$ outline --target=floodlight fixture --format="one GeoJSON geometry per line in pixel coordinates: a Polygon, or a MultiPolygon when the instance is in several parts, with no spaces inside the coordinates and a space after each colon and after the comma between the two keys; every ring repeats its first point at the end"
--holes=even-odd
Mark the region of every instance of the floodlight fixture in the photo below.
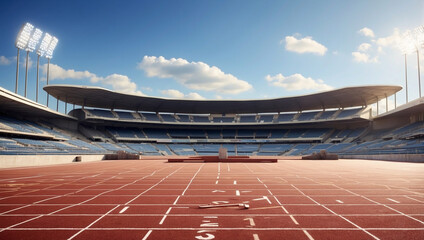
{"type": "Polygon", "coordinates": [[[30,39],[32,31],[33,31],[34,27],[32,24],[28,23],[27,23],[22,26],[20,31],[19,32],[16,40],[15,45],[17,48],[17,59],[16,78],[15,93],[19,92],[18,91],[19,68],[19,54],[21,49],[25,49],[30,39]]]}
{"type": "Polygon", "coordinates": [[[413,37],[411,31],[407,30],[403,35],[400,42],[399,41],[399,45],[398,45],[403,54],[409,54],[415,52],[416,48],[413,37]]]}
{"type": "Polygon", "coordinates": [[[36,46],[38,43],[41,37],[43,32],[40,29],[36,28],[28,42],[27,46],[25,50],[28,51],[33,52],[35,50],[36,46]]]}
{"type": "Polygon", "coordinates": [[[52,39],[52,37],[49,33],[45,33],[44,38],[43,38],[41,43],[37,51],[37,54],[42,57],[44,57],[48,48],[49,45],[52,39]]]}
{"type": "Polygon", "coordinates": [[[18,49],[25,49],[30,39],[32,31],[33,31],[34,27],[32,24],[28,23],[27,23],[22,26],[17,38],[15,45],[18,49]]]}
{"type": "Polygon", "coordinates": [[[417,48],[418,49],[424,46],[424,25],[422,25],[418,27],[411,31],[411,34],[413,38],[415,44],[417,48]]]}
{"type": "Polygon", "coordinates": [[[52,37],[52,39],[47,49],[46,54],[46,58],[51,59],[53,56],[53,52],[58,42],[58,39],[56,37],[52,37]]]}

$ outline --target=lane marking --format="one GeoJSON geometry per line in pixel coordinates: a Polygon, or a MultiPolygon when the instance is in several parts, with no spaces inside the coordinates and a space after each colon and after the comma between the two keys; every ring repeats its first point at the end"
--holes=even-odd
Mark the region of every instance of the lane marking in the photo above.
{"type": "Polygon", "coordinates": [[[253,239],[256,240],[260,240],[259,236],[257,235],[259,234],[253,234],[253,239]]]}
{"type": "Polygon", "coordinates": [[[242,220],[247,221],[248,219],[250,226],[250,227],[254,227],[255,226],[255,222],[254,222],[253,218],[246,218],[242,220]]]}
{"type": "Polygon", "coordinates": [[[170,212],[172,208],[173,207],[169,207],[167,211],[159,223],[161,226],[170,212]]]}
{"type": "Polygon", "coordinates": [[[236,196],[240,196],[240,191],[238,190],[236,190],[236,196]]]}
{"type": "Polygon", "coordinates": [[[218,184],[219,181],[218,180],[214,183],[217,184],[218,184]]]}
{"type": "Polygon", "coordinates": [[[292,221],[297,225],[299,225],[299,224],[296,220],[292,215],[289,215],[292,221]]]}
{"type": "Polygon", "coordinates": [[[261,180],[261,178],[260,180],[257,176],[257,180],[262,184],[264,184],[261,180]]]}
{"type": "Polygon", "coordinates": [[[343,204],[344,202],[340,200],[336,200],[336,202],[343,204]]]}
{"type": "Polygon", "coordinates": [[[397,203],[401,203],[400,202],[390,198],[387,198],[387,200],[397,203]]]}
{"type": "MultiPolygon", "coordinates": [[[[223,193],[227,191],[224,190],[213,190],[212,193],[217,193],[215,192],[223,193]]],[[[207,196],[208,196],[208,195],[207,194],[207,196]]]]}
{"type": "MultiPolygon", "coordinates": [[[[356,224],[345,217],[337,213],[330,209],[326,206],[321,204],[308,195],[307,195],[302,191],[294,185],[292,183],[291,186],[298,191],[304,196],[308,198],[316,204],[323,207],[330,212],[339,217],[343,219],[351,224],[360,230],[361,230],[366,233],[372,237],[377,240],[379,240],[379,238],[374,235],[373,234],[369,232],[365,229],[356,224]]],[[[346,191],[348,191],[347,189],[346,191]]]]}
{"type": "Polygon", "coordinates": [[[357,196],[359,196],[369,201],[374,203],[385,207],[402,215],[409,218],[422,224],[424,224],[424,221],[422,221],[414,217],[404,213],[385,204],[381,203],[380,203],[369,198],[360,194],[358,194],[349,190],[342,188],[336,185],[333,186],[339,187],[338,188],[346,191],[357,196]]]}
{"type": "MultiPolygon", "coordinates": [[[[153,185],[149,188],[144,191],[136,196],[132,199],[128,201],[128,202],[124,204],[127,205],[128,205],[135,200],[145,193],[152,189],[161,183],[169,177],[184,167],[181,167],[179,168],[173,172],[169,174],[165,177],[160,180],[160,181],[153,185]]],[[[152,175],[156,172],[155,170],[155,172],[150,175],[152,175]]]]}
{"type": "Polygon", "coordinates": [[[303,230],[303,231],[308,238],[310,240],[314,240],[314,238],[305,230],[303,230]]]}
{"type": "Polygon", "coordinates": [[[405,197],[415,201],[422,203],[424,203],[424,201],[419,200],[408,196],[406,195],[403,196],[405,197]]]}
{"type": "Polygon", "coordinates": [[[149,230],[143,238],[142,240],[146,240],[149,236],[151,234],[152,230],[149,230]]]}
{"type": "Polygon", "coordinates": [[[235,179],[233,183],[235,186],[237,183],[237,181],[235,179]]]}
{"type": "Polygon", "coordinates": [[[266,196],[264,196],[261,198],[252,199],[252,201],[267,200],[268,203],[271,204],[272,204],[268,197],[266,196]]]}
{"type": "Polygon", "coordinates": [[[121,214],[125,212],[129,207],[130,206],[127,206],[123,208],[119,213],[121,214]]]}
{"type": "Polygon", "coordinates": [[[227,165],[227,171],[230,172],[230,167],[228,162],[227,165]]]}
{"type": "Polygon", "coordinates": [[[84,228],[79,231],[69,238],[67,239],[70,240],[72,239],[81,233],[82,232],[86,230],[106,216],[108,214],[113,211],[117,208],[121,206],[122,205],[117,205],[106,213],[102,215],[102,216],[98,218],[90,224],[84,228]]]}

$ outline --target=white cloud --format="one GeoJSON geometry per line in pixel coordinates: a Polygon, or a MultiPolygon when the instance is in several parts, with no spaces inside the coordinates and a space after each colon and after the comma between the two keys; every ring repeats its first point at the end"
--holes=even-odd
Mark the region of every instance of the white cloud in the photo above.
{"type": "Polygon", "coordinates": [[[11,62],[11,60],[4,56],[0,56],[0,65],[9,65],[11,62]]]}
{"type": "Polygon", "coordinates": [[[367,43],[363,43],[358,47],[358,51],[362,52],[366,52],[371,48],[371,44],[367,43]]]}
{"type": "Polygon", "coordinates": [[[357,32],[360,33],[362,35],[373,38],[375,37],[374,31],[369,28],[365,27],[361,29],[357,32]]]}
{"type": "MultiPolygon", "coordinates": [[[[53,81],[55,80],[74,79],[79,80],[88,79],[92,83],[99,83],[103,85],[111,86],[113,90],[120,92],[131,94],[143,95],[143,93],[137,90],[137,85],[128,78],[127,76],[118,74],[112,74],[105,77],[99,77],[95,74],[88,71],[76,71],[72,69],[67,70],[55,64],[50,64],[49,69],[49,80],[53,81]]],[[[46,74],[47,72],[47,63],[42,66],[43,73],[46,74]]]]}
{"type": "Polygon", "coordinates": [[[386,37],[379,38],[376,40],[373,41],[380,47],[387,47],[398,48],[399,43],[401,42],[402,36],[399,29],[397,28],[395,28],[392,34],[386,37]]]}
{"type": "Polygon", "coordinates": [[[320,79],[316,80],[315,80],[311,78],[307,78],[298,73],[297,73],[290,76],[286,77],[281,74],[278,74],[274,76],[266,75],[265,79],[274,86],[282,87],[283,88],[290,91],[301,90],[315,90],[322,91],[334,89],[332,87],[324,83],[324,81],[320,79]]]}
{"type": "Polygon", "coordinates": [[[314,53],[320,55],[325,55],[327,48],[323,45],[319,43],[314,40],[310,36],[300,39],[298,39],[294,36],[286,36],[285,39],[286,44],[285,47],[286,50],[302,54],[305,53],[314,53]]]}
{"type": "Polygon", "coordinates": [[[183,93],[177,90],[173,89],[167,89],[169,90],[164,90],[160,91],[162,94],[168,97],[178,99],[187,99],[200,100],[204,100],[205,98],[200,95],[201,94],[195,93],[190,93],[186,95],[183,93]]]}
{"type": "Polygon", "coordinates": [[[370,55],[366,53],[358,52],[352,52],[353,60],[357,62],[370,63],[377,63],[378,61],[378,57],[370,58],[370,55]]]}
{"type": "Polygon", "coordinates": [[[205,63],[201,62],[188,62],[187,60],[180,58],[172,58],[168,60],[161,56],[160,57],[150,56],[144,56],[143,60],[138,64],[138,68],[144,70],[148,77],[172,78],[189,89],[209,91],[214,91],[218,93],[229,94],[236,94],[250,90],[252,87],[248,82],[241,80],[230,74],[225,73],[217,67],[213,66],[212,67],[205,63]]]}

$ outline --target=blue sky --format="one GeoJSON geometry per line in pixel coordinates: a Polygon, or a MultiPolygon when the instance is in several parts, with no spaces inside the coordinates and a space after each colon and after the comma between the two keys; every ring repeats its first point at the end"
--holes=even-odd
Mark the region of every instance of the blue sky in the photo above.
{"type": "MultiPolygon", "coordinates": [[[[14,92],[15,86],[16,56],[15,40],[21,25],[28,21],[36,27],[57,37],[59,42],[51,62],[51,84],[70,84],[98,86],[122,92],[162,97],[204,99],[253,99],[284,97],[311,93],[351,86],[388,84],[404,86],[404,59],[397,47],[399,36],[408,29],[412,29],[424,23],[424,2],[419,0],[393,1],[386,0],[376,1],[218,1],[161,1],[2,1],[0,11],[0,86],[14,92]]],[[[410,100],[418,97],[417,65],[415,53],[408,56],[408,73],[410,100]]],[[[29,72],[29,83],[28,98],[35,99],[36,54],[30,53],[32,63],[29,72]]],[[[21,52],[21,63],[19,93],[23,95],[25,71],[24,58],[25,54],[21,52]]],[[[40,61],[42,81],[40,85],[45,86],[45,58],[40,61]]],[[[398,104],[405,103],[405,96],[403,91],[398,94],[398,104]]],[[[40,102],[46,101],[40,96],[40,102]]]]}

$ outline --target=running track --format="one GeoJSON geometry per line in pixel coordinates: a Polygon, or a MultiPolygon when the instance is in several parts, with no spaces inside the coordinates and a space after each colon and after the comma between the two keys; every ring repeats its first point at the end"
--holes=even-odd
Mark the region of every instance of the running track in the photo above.
{"type": "Polygon", "coordinates": [[[89,163],[76,163],[57,166],[37,167],[0,170],[0,239],[136,239],[140,240],[163,239],[250,239],[255,240],[278,239],[424,239],[424,164],[357,160],[321,161],[281,160],[277,163],[168,163],[162,160],[140,160],[136,161],[105,161],[89,163]],[[199,209],[199,204],[248,203],[250,208],[227,207],[199,209]]]}

